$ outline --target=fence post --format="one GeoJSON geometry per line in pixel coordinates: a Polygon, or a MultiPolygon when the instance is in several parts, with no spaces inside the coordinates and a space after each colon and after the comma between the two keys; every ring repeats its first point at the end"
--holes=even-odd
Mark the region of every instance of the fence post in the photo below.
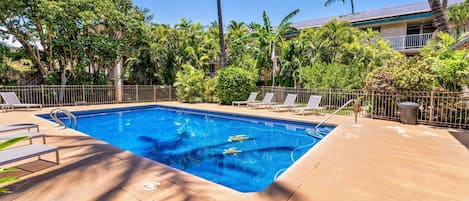
{"type": "Polygon", "coordinates": [[[328,106],[331,107],[332,95],[332,89],[329,89],[329,94],[328,98],[329,96],[328,101],[328,106]]]}
{"type": "Polygon", "coordinates": [[[151,85],[153,86],[153,99],[155,103],[157,100],[156,90],[156,86],[155,85],[151,85]]]}
{"type": "Polygon", "coordinates": [[[82,87],[82,101],[85,101],[85,88],[83,84],[82,87]]]}
{"type": "Polygon", "coordinates": [[[432,122],[434,113],[434,90],[431,91],[430,102],[430,111],[429,118],[429,122],[432,122]]]}
{"type": "Polygon", "coordinates": [[[41,84],[41,92],[42,100],[41,98],[42,104],[44,107],[45,105],[45,96],[44,85],[41,84]]]}
{"type": "Polygon", "coordinates": [[[135,85],[136,93],[136,102],[138,103],[139,102],[139,98],[138,94],[140,94],[138,92],[139,88],[138,90],[138,85],[139,84],[135,85]]]}
{"type": "Polygon", "coordinates": [[[170,88],[168,88],[169,92],[169,96],[168,94],[169,98],[169,101],[171,101],[172,97],[170,96],[172,96],[171,92],[172,94],[172,89],[171,85],[167,86],[170,88]]]}

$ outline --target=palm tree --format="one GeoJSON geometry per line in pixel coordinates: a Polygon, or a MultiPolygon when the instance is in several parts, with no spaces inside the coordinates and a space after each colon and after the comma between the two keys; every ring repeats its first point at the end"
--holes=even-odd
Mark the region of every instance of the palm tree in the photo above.
{"type": "Polygon", "coordinates": [[[225,48],[224,39],[223,25],[222,16],[221,4],[221,0],[217,0],[218,21],[219,35],[219,39],[221,55],[221,59],[222,61],[223,67],[227,65],[225,48]]]}
{"type": "MultiPolygon", "coordinates": [[[[339,0],[326,0],[325,2],[325,6],[327,7],[331,4],[339,0]]],[[[355,14],[354,1],[352,0],[350,0],[351,6],[352,14],[355,14]]],[[[340,0],[341,2],[345,4],[345,0],[340,0]]]]}
{"type": "Polygon", "coordinates": [[[466,2],[458,4],[451,6],[448,10],[448,16],[449,20],[456,24],[456,32],[459,36],[461,27],[463,28],[463,32],[467,32],[467,26],[466,26],[469,20],[469,9],[466,7],[469,6],[469,0],[466,1],[466,2]]]}
{"type": "Polygon", "coordinates": [[[435,18],[435,22],[437,25],[439,31],[445,32],[449,32],[448,26],[448,22],[444,11],[445,9],[440,1],[441,0],[428,0],[431,10],[435,18]]]}
{"type": "Polygon", "coordinates": [[[236,41],[247,41],[252,40],[257,41],[258,49],[258,65],[262,65],[267,63],[268,59],[265,57],[271,56],[272,62],[274,68],[272,73],[275,77],[276,65],[277,64],[276,57],[277,54],[276,49],[277,47],[282,40],[285,34],[296,29],[291,26],[290,19],[299,13],[299,9],[293,11],[283,18],[278,26],[274,30],[271,24],[270,20],[265,11],[263,13],[263,25],[257,24],[252,24],[250,28],[254,30],[251,33],[240,38],[236,41]]]}

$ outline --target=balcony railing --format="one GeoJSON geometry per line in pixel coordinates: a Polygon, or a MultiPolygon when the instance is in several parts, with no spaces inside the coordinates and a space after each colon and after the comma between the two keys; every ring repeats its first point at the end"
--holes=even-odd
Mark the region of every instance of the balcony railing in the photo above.
{"type": "Polygon", "coordinates": [[[433,33],[426,33],[424,34],[420,34],[406,35],[390,37],[383,37],[383,39],[387,40],[395,50],[416,49],[421,48],[425,45],[428,40],[432,38],[433,33]]]}

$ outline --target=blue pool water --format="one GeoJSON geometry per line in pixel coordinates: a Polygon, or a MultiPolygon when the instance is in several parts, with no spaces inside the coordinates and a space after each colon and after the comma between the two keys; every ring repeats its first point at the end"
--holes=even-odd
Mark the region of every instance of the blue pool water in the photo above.
{"type": "MultiPolygon", "coordinates": [[[[78,112],[73,112],[78,118],[78,130],[91,136],[144,157],[157,161],[181,170],[242,192],[254,192],[263,190],[320,140],[307,135],[307,130],[312,129],[315,125],[311,124],[238,115],[159,106],[144,106],[138,107],[78,112]],[[230,136],[244,135],[250,138],[243,141],[229,141],[230,136]],[[230,148],[241,152],[234,154],[223,153],[230,148]]],[[[334,127],[326,126],[320,128],[324,134],[330,132],[334,127]]],[[[48,115],[38,115],[44,118],[50,119],[48,115]]]]}

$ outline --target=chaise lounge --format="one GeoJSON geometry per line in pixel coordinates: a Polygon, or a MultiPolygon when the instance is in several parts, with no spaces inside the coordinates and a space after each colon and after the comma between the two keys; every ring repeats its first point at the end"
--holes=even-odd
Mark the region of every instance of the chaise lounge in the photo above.
{"type": "Polygon", "coordinates": [[[240,105],[244,104],[255,103],[260,101],[256,101],[256,98],[258,94],[258,92],[251,92],[247,100],[245,101],[233,101],[232,104],[233,107],[236,103],[238,107],[238,109],[240,105]]]}
{"type": "Polygon", "coordinates": [[[39,126],[36,124],[14,124],[12,125],[0,126],[0,133],[17,131],[20,130],[27,130],[27,132],[23,132],[7,134],[0,134],[0,143],[14,138],[26,136],[29,137],[30,144],[32,144],[32,139],[37,138],[42,138],[43,144],[47,144],[46,143],[45,135],[39,132],[39,126]],[[36,129],[36,132],[29,131],[32,129],[36,129]]]}
{"type": "Polygon", "coordinates": [[[4,105],[6,106],[2,106],[2,111],[4,108],[6,112],[8,109],[21,108],[27,108],[28,112],[30,108],[39,107],[41,110],[42,108],[42,104],[33,104],[21,103],[21,102],[18,98],[14,92],[0,92],[0,97],[1,95],[3,99],[5,104],[4,105]]]}
{"type": "Polygon", "coordinates": [[[4,132],[8,132],[20,130],[25,130],[30,131],[32,129],[36,129],[37,132],[39,132],[39,126],[36,124],[27,123],[23,124],[14,124],[2,126],[0,126],[0,133],[4,132]]]}
{"type": "Polygon", "coordinates": [[[302,113],[303,116],[305,111],[316,110],[320,110],[322,114],[324,112],[322,112],[324,108],[319,106],[321,102],[322,96],[312,95],[311,95],[309,99],[306,107],[301,107],[295,108],[291,111],[294,113],[302,113]]]}
{"type": "Polygon", "coordinates": [[[278,111],[282,108],[286,108],[290,109],[295,107],[296,106],[295,103],[297,96],[297,94],[288,94],[283,104],[273,105],[271,105],[271,109],[275,111],[278,111]]]}
{"type": "Polygon", "coordinates": [[[59,155],[58,148],[54,146],[42,144],[31,144],[23,146],[15,147],[3,150],[0,151],[0,165],[4,165],[10,163],[16,162],[22,160],[38,156],[39,160],[43,160],[39,157],[42,155],[55,152],[56,154],[56,164],[59,164],[59,155]]]}
{"type": "Polygon", "coordinates": [[[267,106],[272,105],[275,103],[273,102],[272,101],[274,94],[275,93],[267,93],[264,97],[262,101],[261,102],[249,103],[247,104],[248,108],[249,106],[256,107],[267,106]]]}

